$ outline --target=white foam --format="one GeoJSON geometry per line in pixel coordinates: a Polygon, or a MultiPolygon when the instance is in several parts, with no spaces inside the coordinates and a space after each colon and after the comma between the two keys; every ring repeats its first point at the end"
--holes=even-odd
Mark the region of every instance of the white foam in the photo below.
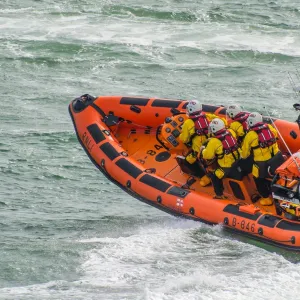
{"type": "Polygon", "coordinates": [[[86,260],[82,267],[85,273],[82,279],[84,283],[99,286],[104,286],[112,288],[130,288],[133,284],[137,286],[137,293],[143,293],[145,299],[263,299],[270,297],[274,299],[282,299],[286,295],[290,297],[300,292],[300,288],[295,284],[300,278],[300,266],[292,264],[278,255],[270,253],[256,247],[233,240],[229,240],[210,234],[213,232],[220,234],[222,230],[220,226],[211,228],[212,232],[203,234],[200,239],[207,240],[209,247],[199,241],[196,244],[191,236],[197,229],[188,222],[175,222],[174,226],[170,224],[160,227],[140,228],[140,233],[128,237],[112,238],[96,238],[79,241],[86,243],[95,243],[95,249],[86,253],[86,260]],[[239,257],[238,252],[250,255],[239,257]],[[228,258],[232,250],[232,260],[228,258]]]}
{"type": "Polygon", "coordinates": [[[221,226],[210,227],[197,222],[172,219],[166,222],[140,226],[131,235],[114,238],[104,237],[95,237],[77,241],[89,245],[94,244],[93,249],[82,253],[83,264],[78,268],[83,275],[76,282],[56,281],[22,287],[0,289],[0,299],[25,299],[33,295],[41,299],[74,299],[74,294],[77,298],[100,299],[105,294],[107,299],[145,299],[149,300],[194,299],[228,300],[245,299],[295,299],[294,296],[299,294],[300,265],[290,263],[278,254],[270,253],[257,247],[224,237],[221,226]]]}

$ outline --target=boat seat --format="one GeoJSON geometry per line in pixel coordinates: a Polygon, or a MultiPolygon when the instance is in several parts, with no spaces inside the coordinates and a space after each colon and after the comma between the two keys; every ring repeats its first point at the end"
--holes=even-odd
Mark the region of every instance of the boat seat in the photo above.
{"type": "Polygon", "coordinates": [[[245,200],[245,195],[241,186],[241,181],[235,180],[234,180],[231,178],[227,178],[228,186],[230,187],[231,193],[232,194],[236,197],[235,198],[242,200],[245,200]]]}
{"type": "Polygon", "coordinates": [[[247,200],[250,202],[253,194],[255,190],[254,186],[254,182],[248,177],[245,178],[245,180],[238,180],[231,178],[226,177],[224,181],[224,186],[228,193],[234,195],[234,197],[240,200],[247,200]]]}
{"type": "Polygon", "coordinates": [[[227,188],[230,194],[234,195],[234,197],[240,200],[246,200],[251,201],[251,198],[255,190],[255,184],[254,182],[251,174],[246,174],[249,172],[245,172],[245,168],[241,168],[241,160],[239,160],[232,166],[225,180],[226,182],[227,188]]]}

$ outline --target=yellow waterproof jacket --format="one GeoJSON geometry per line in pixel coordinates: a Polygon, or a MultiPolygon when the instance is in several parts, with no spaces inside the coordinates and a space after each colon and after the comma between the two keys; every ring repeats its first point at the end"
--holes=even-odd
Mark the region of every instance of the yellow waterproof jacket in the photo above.
{"type": "Polygon", "coordinates": [[[241,138],[245,136],[246,133],[245,133],[242,123],[241,123],[238,121],[233,121],[230,125],[230,129],[231,129],[235,132],[237,137],[241,137],[241,138]]]}
{"type": "MultiPolygon", "coordinates": [[[[214,137],[213,137],[211,138],[210,138],[208,143],[206,147],[202,152],[202,157],[207,160],[210,160],[219,155],[221,156],[223,153],[223,147],[222,142],[218,139],[214,137]]],[[[237,151],[235,151],[234,155],[231,153],[224,155],[221,159],[220,157],[217,161],[220,167],[225,168],[230,168],[234,162],[238,159],[240,152],[240,151],[239,147],[237,151]]],[[[236,134],[233,130],[229,129],[230,133],[231,132],[232,136],[236,138],[236,134]]]]}
{"type": "MultiPolygon", "coordinates": [[[[247,158],[251,153],[253,150],[254,161],[259,162],[261,162],[269,160],[272,156],[272,151],[274,156],[279,150],[279,148],[277,142],[271,146],[269,146],[271,147],[251,149],[254,147],[254,148],[258,146],[259,144],[258,134],[254,131],[250,130],[246,135],[243,142],[242,149],[242,158],[247,158]]],[[[274,127],[269,124],[267,124],[270,130],[274,135],[277,139],[278,134],[274,127]]]]}
{"type": "MultiPolygon", "coordinates": [[[[187,119],[183,124],[181,133],[179,137],[179,138],[183,143],[187,143],[190,142],[190,141],[193,136],[192,144],[192,148],[195,152],[199,153],[200,152],[200,148],[202,145],[207,139],[208,138],[204,135],[195,135],[195,125],[193,120],[191,119],[187,119]]],[[[205,114],[209,122],[213,119],[219,117],[213,114],[207,113],[205,114]]],[[[223,122],[224,120],[225,125],[227,125],[227,120],[222,118],[223,122]]]]}

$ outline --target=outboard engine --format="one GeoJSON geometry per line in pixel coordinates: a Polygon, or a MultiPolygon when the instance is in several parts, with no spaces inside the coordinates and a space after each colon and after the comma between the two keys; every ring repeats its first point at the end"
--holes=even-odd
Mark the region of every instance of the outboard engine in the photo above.
{"type": "Polygon", "coordinates": [[[288,218],[296,220],[300,220],[300,150],[296,153],[295,153],[278,168],[277,167],[275,178],[274,176],[272,187],[272,195],[276,203],[277,211],[278,209],[281,214],[283,211],[288,218]]]}

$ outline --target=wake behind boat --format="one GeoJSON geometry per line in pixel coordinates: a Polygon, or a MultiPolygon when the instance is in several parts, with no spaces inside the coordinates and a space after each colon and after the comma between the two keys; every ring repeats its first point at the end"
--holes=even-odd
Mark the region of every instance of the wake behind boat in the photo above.
{"type": "MultiPolygon", "coordinates": [[[[89,95],[85,95],[72,101],[69,106],[69,110],[78,139],[90,159],[105,176],[135,198],[169,213],[209,224],[222,224],[226,228],[264,242],[285,248],[300,251],[300,175],[299,171],[300,159],[299,142],[300,130],[297,123],[268,117],[264,118],[264,122],[273,123],[280,133],[278,143],[285,160],[272,176],[271,181],[273,201],[273,206],[262,206],[258,201],[258,193],[251,174],[236,176],[230,176],[224,179],[224,193],[228,199],[213,199],[214,191],[212,186],[201,187],[197,175],[185,169],[182,159],[190,148],[179,139],[182,126],[187,117],[186,112],[187,101],[166,99],[113,96],[101,96],[95,99],[89,95]]],[[[226,109],[222,106],[203,105],[203,111],[214,114],[220,117],[226,117],[226,109]]]]}

